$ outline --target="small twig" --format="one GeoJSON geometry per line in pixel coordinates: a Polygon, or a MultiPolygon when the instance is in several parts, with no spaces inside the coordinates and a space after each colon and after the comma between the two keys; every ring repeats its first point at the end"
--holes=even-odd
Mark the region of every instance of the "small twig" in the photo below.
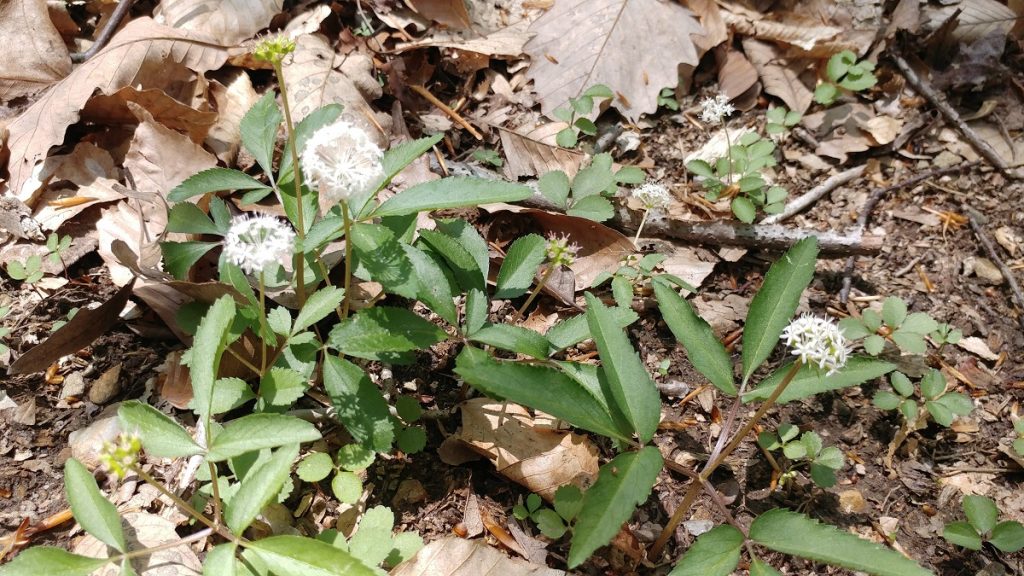
{"type": "Polygon", "coordinates": [[[893,60],[906,80],[919,94],[925,98],[952,124],[959,130],[962,135],[984,159],[1006,176],[1013,178],[1019,178],[1023,177],[1019,170],[1011,170],[1006,162],[990,144],[982,139],[960,116],[941,94],[937,91],[924,79],[917,74],[903,57],[893,54],[893,60]]]}
{"type": "MultiPolygon", "coordinates": [[[[931,170],[892,185],[874,190],[865,203],[858,217],[856,229],[862,231],[866,228],[875,207],[882,198],[894,191],[915,185],[925,180],[971,168],[978,164],[977,160],[960,164],[955,166],[931,170]]],[[[842,286],[839,296],[841,303],[846,304],[852,287],[852,276],[855,263],[855,256],[851,255],[845,263],[842,286]]]]}
{"type": "Polygon", "coordinates": [[[998,255],[993,244],[984,232],[983,228],[979,220],[979,215],[974,209],[969,206],[965,206],[971,228],[983,246],[989,258],[999,269],[1005,278],[1010,288],[1013,299],[1020,310],[1017,320],[1023,330],[1024,328],[1024,294],[1013,273],[998,255]]]}
{"type": "Polygon", "coordinates": [[[70,58],[73,63],[82,63],[89,59],[105,47],[116,31],[122,21],[129,11],[135,0],[120,0],[100,34],[90,48],[84,52],[76,53],[71,53],[70,58]]]}
{"type": "Polygon", "coordinates": [[[928,255],[928,252],[924,252],[913,259],[901,268],[893,272],[893,277],[898,278],[909,272],[911,270],[926,256],[928,255]]]}
{"type": "Polygon", "coordinates": [[[781,213],[766,217],[759,223],[763,224],[776,224],[804,210],[824,196],[839,187],[861,176],[868,165],[864,164],[841,172],[830,177],[814,188],[786,204],[785,210],[781,213]]]}
{"type": "Polygon", "coordinates": [[[450,117],[454,121],[465,129],[478,140],[483,140],[483,136],[463,117],[454,110],[439,100],[423,86],[419,85],[410,85],[411,89],[426,99],[432,104],[450,117]]]}

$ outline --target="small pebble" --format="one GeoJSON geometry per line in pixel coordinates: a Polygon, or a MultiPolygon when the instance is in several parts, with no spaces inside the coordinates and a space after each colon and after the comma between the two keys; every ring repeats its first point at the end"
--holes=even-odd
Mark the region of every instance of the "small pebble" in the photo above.
{"type": "Polygon", "coordinates": [[[120,378],[121,364],[115,364],[96,379],[92,384],[89,391],[89,401],[98,405],[106,404],[115,398],[121,392],[120,378]]]}
{"type": "Polygon", "coordinates": [[[839,495],[839,504],[840,508],[843,512],[848,514],[853,513],[862,513],[866,512],[868,508],[867,503],[862,494],[858,490],[852,489],[843,491],[839,495]]]}

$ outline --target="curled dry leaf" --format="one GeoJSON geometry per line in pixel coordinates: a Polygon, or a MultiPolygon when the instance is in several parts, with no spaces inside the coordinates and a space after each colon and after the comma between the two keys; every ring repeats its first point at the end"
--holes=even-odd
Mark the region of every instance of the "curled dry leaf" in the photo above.
{"type": "Polygon", "coordinates": [[[424,547],[413,557],[391,571],[391,576],[477,576],[485,574],[500,574],[504,576],[565,576],[565,572],[507,556],[502,552],[485,544],[479,540],[467,540],[456,537],[449,536],[432,542],[424,547]]]}
{"type": "Polygon", "coordinates": [[[37,92],[66,76],[71,70],[71,61],[64,41],[49,17],[46,0],[8,0],[0,4],[0,35],[7,47],[4,70],[0,72],[0,101],[7,101],[37,92]]]}
{"type": "Polygon", "coordinates": [[[720,89],[729,99],[733,100],[744,94],[758,82],[758,72],[744,54],[735,50],[727,50],[718,72],[718,81],[720,89]]]}
{"type": "Polygon", "coordinates": [[[781,99],[789,109],[802,113],[806,112],[813,102],[813,93],[800,78],[800,74],[806,67],[806,61],[802,60],[788,61],[779,57],[778,49],[774,45],[751,38],[743,38],[742,43],[745,52],[750,61],[757,70],[764,85],[765,92],[781,99]]]}
{"type": "Polygon", "coordinates": [[[598,472],[597,449],[585,436],[554,429],[533,419],[525,408],[516,404],[497,402],[484,398],[470,400],[462,404],[462,428],[457,437],[478,452],[491,460],[500,474],[551,501],[558,487],[571,483],[582,486],[588,485],[598,472]]]}
{"type": "Polygon", "coordinates": [[[465,4],[463,0],[407,0],[414,10],[426,18],[437,22],[448,27],[462,29],[468,29],[472,23],[465,4]]]}
{"type": "Polygon", "coordinates": [[[268,26],[275,15],[282,11],[283,0],[162,0],[154,10],[154,18],[158,23],[189,31],[226,44],[236,44],[251,37],[268,26]]]}
{"type": "Polygon", "coordinates": [[[936,28],[949,19],[958,11],[957,24],[951,33],[953,39],[968,44],[989,36],[1005,36],[1013,29],[1020,17],[1013,9],[995,0],[963,0],[953,4],[929,11],[926,16],[932,28],[936,28]]]}
{"type": "Polygon", "coordinates": [[[796,14],[790,13],[785,14],[786,21],[778,21],[752,18],[746,15],[734,13],[727,10],[722,10],[722,17],[725,23],[741,34],[759,39],[789,44],[809,52],[813,50],[820,45],[837,37],[844,32],[840,27],[824,25],[819,21],[799,18],[796,14]]]}
{"type": "MultiPolygon", "coordinates": [[[[138,121],[138,117],[128,106],[129,101],[148,111],[154,119],[167,127],[187,134],[194,142],[202,142],[216,121],[218,114],[209,109],[199,110],[183,103],[163,90],[159,89],[140,90],[130,86],[116,91],[110,95],[100,94],[91,99],[82,110],[82,119],[104,125],[117,124],[135,125],[138,121]]],[[[178,98],[187,98],[186,94],[179,94],[178,98]]],[[[186,82],[187,87],[192,87],[193,82],[186,82]]]]}
{"type": "Polygon", "coordinates": [[[240,127],[241,120],[247,111],[259,100],[258,96],[247,73],[240,72],[225,85],[215,81],[210,82],[210,92],[216,105],[217,112],[215,121],[207,133],[204,145],[216,155],[218,159],[227,164],[233,163],[239,151],[241,142],[240,127]]]}
{"type": "Polygon", "coordinates": [[[41,180],[55,182],[68,182],[76,187],[46,187],[36,204],[33,216],[43,230],[50,231],[56,230],[65,222],[80,213],[91,205],[119,200],[125,198],[125,189],[117,180],[117,171],[110,153],[89,142],[80,142],[70,154],[49,157],[44,163],[40,176],[41,180]]]}
{"type": "Polygon", "coordinates": [[[632,121],[657,109],[657,98],[662,88],[678,85],[678,64],[698,65],[698,56],[691,35],[702,35],[703,30],[690,11],[678,3],[655,0],[592,0],[583,6],[570,2],[558,2],[531,25],[530,31],[536,34],[524,48],[532,60],[527,76],[533,80],[543,112],[548,115],[595,84],[603,84],[619,94],[611,104],[632,121]]]}
{"type": "Polygon", "coordinates": [[[23,201],[30,204],[39,190],[23,188],[37,163],[45,157],[50,148],[63,142],[66,129],[78,120],[82,108],[95,92],[111,94],[126,86],[138,86],[143,89],[164,87],[166,79],[166,61],[172,60],[199,74],[217,68],[227,59],[227,49],[223,46],[197,39],[183,31],[158,25],[148,18],[140,18],[130,22],[115,35],[108,46],[91,59],[77,67],[65,78],[56,84],[8,125],[10,157],[8,168],[10,189],[23,201]]]}

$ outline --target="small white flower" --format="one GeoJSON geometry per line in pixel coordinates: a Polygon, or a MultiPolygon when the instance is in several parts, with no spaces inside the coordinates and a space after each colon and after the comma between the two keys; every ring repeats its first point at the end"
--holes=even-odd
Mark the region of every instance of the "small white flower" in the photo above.
{"type": "Polygon", "coordinates": [[[269,265],[285,261],[292,256],[295,233],[289,225],[276,217],[262,215],[253,217],[241,216],[234,219],[224,241],[224,254],[228,261],[238,266],[248,274],[262,273],[269,265]]]}
{"type": "Polygon", "coordinates": [[[831,375],[837,372],[846,364],[848,352],[845,338],[838,326],[829,319],[806,314],[791,322],[782,333],[782,337],[787,347],[791,347],[791,353],[799,358],[803,363],[816,365],[822,369],[828,369],[825,375],[831,375]]]}
{"type": "Polygon", "coordinates": [[[640,200],[646,209],[651,210],[665,209],[669,206],[672,197],[668,190],[664,185],[654,182],[648,182],[633,190],[632,195],[640,200]]]}
{"type": "Polygon", "coordinates": [[[721,123],[723,119],[735,112],[735,108],[731,105],[728,97],[723,94],[719,94],[712,98],[705,98],[701,103],[702,111],[701,116],[701,120],[708,124],[716,124],[721,123]]]}
{"type": "Polygon", "coordinates": [[[322,205],[330,205],[372,192],[377,188],[385,176],[382,164],[383,152],[365,131],[350,122],[342,120],[317,130],[307,141],[301,155],[302,170],[308,180],[320,192],[322,205]]]}

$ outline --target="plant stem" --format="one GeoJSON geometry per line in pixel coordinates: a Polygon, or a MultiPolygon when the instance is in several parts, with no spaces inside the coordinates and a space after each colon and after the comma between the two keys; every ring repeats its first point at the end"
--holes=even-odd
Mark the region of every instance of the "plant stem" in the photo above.
{"type": "Polygon", "coordinates": [[[711,475],[739,445],[764,415],[774,404],[777,399],[788,386],[802,366],[802,362],[798,359],[792,366],[783,379],[770,395],[761,405],[750,420],[733,438],[717,457],[706,465],[698,476],[698,480],[691,483],[690,487],[679,505],[651,548],[648,557],[657,559],[666,543],[696,499],[703,485],[711,475]]]}
{"type": "Polygon", "coordinates": [[[521,307],[517,310],[513,318],[513,322],[518,322],[522,317],[525,311],[536,298],[547,282],[554,271],[555,267],[552,262],[547,268],[531,294],[521,307]]]}
{"type": "Polygon", "coordinates": [[[727,153],[726,155],[728,159],[729,177],[729,185],[732,186],[733,184],[733,161],[731,153],[731,139],[727,127],[728,123],[727,121],[723,123],[723,130],[727,143],[727,153]]]}
{"type": "Polygon", "coordinates": [[[215,532],[212,528],[205,528],[205,529],[175,541],[165,543],[157,546],[134,550],[110,558],[111,561],[118,563],[124,560],[151,555],[157,552],[189,544],[208,537],[215,532]]]}
{"type": "Polygon", "coordinates": [[[260,270],[259,279],[259,303],[260,325],[264,333],[259,339],[261,348],[261,366],[259,374],[261,378],[266,373],[267,363],[267,347],[265,337],[272,333],[267,325],[266,314],[265,289],[265,279],[264,272],[260,270]]]}
{"type": "Polygon", "coordinates": [[[222,519],[221,502],[219,490],[219,485],[216,466],[213,462],[208,462],[208,465],[210,474],[214,509],[214,520],[215,524],[220,525],[222,524],[222,519]]]}
{"type": "Polygon", "coordinates": [[[638,227],[634,240],[634,246],[638,243],[640,237],[645,224],[646,224],[650,210],[648,207],[644,212],[643,216],[638,227]]]}
{"type": "Polygon", "coordinates": [[[181,509],[201,523],[205,525],[223,537],[237,544],[243,543],[240,539],[222,526],[216,523],[197,510],[179,496],[170,491],[161,483],[144,471],[137,465],[133,465],[130,469],[141,478],[173,501],[181,509]]]}
{"type": "MultiPolygon", "coordinates": [[[[300,168],[296,141],[285,79],[282,65],[280,60],[274,60],[273,65],[279,84],[288,142],[291,153],[293,178],[296,200],[297,235],[305,251],[305,234],[304,211],[302,199],[300,168]]],[[[306,299],[304,279],[305,266],[304,252],[300,252],[294,259],[296,282],[296,291],[299,301],[300,309],[306,299]]]]}
{"type": "Polygon", "coordinates": [[[350,309],[351,301],[351,285],[352,273],[353,251],[353,244],[351,240],[351,218],[349,212],[348,202],[343,200],[340,204],[343,216],[345,245],[345,273],[343,286],[344,296],[341,315],[342,319],[347,318],[350,309]]]}

